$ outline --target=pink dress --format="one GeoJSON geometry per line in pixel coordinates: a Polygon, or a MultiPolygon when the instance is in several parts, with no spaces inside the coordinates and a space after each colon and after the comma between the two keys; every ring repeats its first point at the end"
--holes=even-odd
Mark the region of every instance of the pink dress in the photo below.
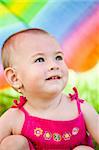
{"type": "Polygon", "coordinates": [[[83,114],[81,111],[80,107],[80,103],[84,103],[82,102],[85,101],[78,98],[78,93],[76,88],[74,88],[72,89],[76,92],[72,95],[73,94],[69,94],[71,100],[76,100],[78,109],[78,116],[74,119],[66,121],[57,121],[45,119],[29,115],[29,114],[23,107],[26,101],[26,98],[22,96],[20,98],[20,103],[18,104],[15,99],[15,102],[16,106],[12,106],[16,108],[17,107],[24,113],[25,117],[25,119],[21,133],[24,136],[28,139],[30,147],[30,150],[67,150],[71,150],[75,147],[79,145],[88,145],[92,147],[93,147],[92,140],[88,132],[87,132],[83,116],[83,114]]]}

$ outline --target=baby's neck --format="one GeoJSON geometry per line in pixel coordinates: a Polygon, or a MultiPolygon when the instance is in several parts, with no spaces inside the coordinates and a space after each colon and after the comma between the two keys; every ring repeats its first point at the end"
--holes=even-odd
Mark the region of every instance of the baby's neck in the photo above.
{"type": "Polygon", "coordinates": [[[39,112],[37,113],[41,112],[42,112],[42,113],[46,111],[50,111],[54,110],[58,108],[62,100],[63,93],[62,95],[62,93],[60,94],[55,97],[47,99],[41,99],[27,100],[27,101],[24,107],[31,112],[39,112]]]}

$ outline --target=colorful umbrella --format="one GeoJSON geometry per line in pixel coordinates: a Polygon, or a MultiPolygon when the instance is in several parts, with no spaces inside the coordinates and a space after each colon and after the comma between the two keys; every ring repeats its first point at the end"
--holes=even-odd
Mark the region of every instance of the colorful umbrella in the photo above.
{"type": "MultiPolygon", "coordinates": [[[[62,46],[65,55],[65,59],[68,66],[72,69],[79,72],[85,71],[91,68],[98,62],[99,58],[99,2],[98,0],[88,1],[76,1],[72,0],[70,1],[64,0],[66,1],[48,0],[1,0],[0,3],[0,48],[1,48],[4,41],[7,37],[16,32],[26,28],[35,27],[41,28],[46,30],[55,36],[62,46]]],[[[0,64],[0,88],[4,88],[8,86],[7,85],[4,79],[2,71],[2,67],[0,64]]]]}

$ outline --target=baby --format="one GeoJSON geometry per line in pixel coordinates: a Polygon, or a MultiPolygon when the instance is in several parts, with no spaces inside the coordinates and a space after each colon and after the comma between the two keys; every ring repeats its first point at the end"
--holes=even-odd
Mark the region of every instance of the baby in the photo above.
{"type": "Polygon", "coordinates": [[[14,105],[0,117],[0,150],[4,150],[8,149],[13,150],[60,150],[93,150],[93,146],[91,138],[91,135],[98,144],[99,142],[99,137],[98,130],[99,120],[98,115],[94,109],[85,101],[79,98],[78,93],[76,88],[73,88],[74,94],[65,95],[62,91],[66,86],[68,79],[68,69],[64,60],[64,55],[60,46],[53,36],[48,33],[48,32],[41,29],[34,28],[18,32],[8,38],[5,42],[2,48],[2,61],[4,68],[4,74],[9,84],[17,91],[23,95],[20,97],[20,101],[18,102],[14,99],[14,105]]]}

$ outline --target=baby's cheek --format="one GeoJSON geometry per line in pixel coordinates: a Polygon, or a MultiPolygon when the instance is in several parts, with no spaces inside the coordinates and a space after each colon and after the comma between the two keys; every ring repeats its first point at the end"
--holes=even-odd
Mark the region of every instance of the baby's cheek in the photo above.
{"type": "Polygon", "coordinates": [[[67,77],[68,79],[69,71],[66,65],[64,65],[63,68],[63,72],[66,78],[67,77]]]}
{"type": "Polygon", "coordinates": [[[68,80],[69,73],[66,67],[64,70],[64,78],[65,86],[67,84],[68,80]]]}

